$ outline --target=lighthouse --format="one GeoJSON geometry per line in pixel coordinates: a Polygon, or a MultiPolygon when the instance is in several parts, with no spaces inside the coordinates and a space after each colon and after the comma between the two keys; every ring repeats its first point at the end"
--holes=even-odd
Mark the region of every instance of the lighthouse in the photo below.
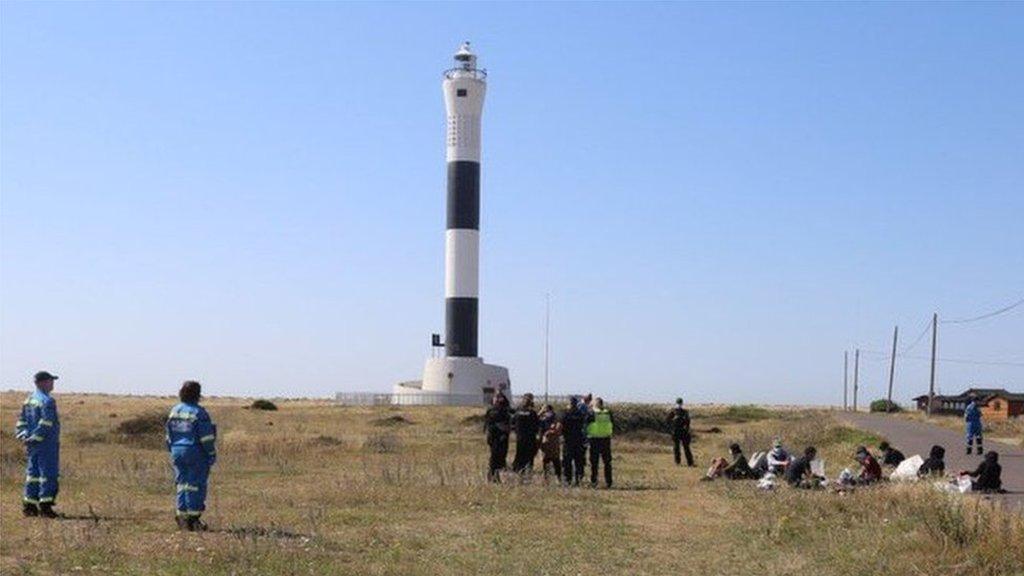
{"type": "Polygon", "coordinates": [[[487,87],[487,72],[477,67],[477,57],[466,41],[454,55],[454,67],[444,71],[442,84],[446,113],[446,152],[447,174],[445,246],[445,326],[442,356],[428,358],[422,380],[397,384],[394,390],[396,403],[474,405],[489,402],[496,392],[510,393],[510,380],[506,367],[486,364],[479,355],[478,328],[481,315],[479,286],[481,181],[481,135],[483,106],[487,87]]]}

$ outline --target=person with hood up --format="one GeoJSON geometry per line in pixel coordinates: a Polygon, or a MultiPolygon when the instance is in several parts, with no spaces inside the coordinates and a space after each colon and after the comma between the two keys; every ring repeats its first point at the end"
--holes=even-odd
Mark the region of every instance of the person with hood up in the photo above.
{"type": "Polygon", "coordinates": [[[534,407],[534,395],[527,392],[512,417],[512,422],[516,435],[516,452],[512,467],[515,472],[525,474],[532,471],[535,457],[538,447],[538,434],[540,427],[539,417],[534,407]]]}
{"type": "Polygon", "coordinates": [[[981,412],[975,395],[971,395],[970,400],[964,411],[966,448],[966,454],[970,456],[972,445],[976,442],[977,447],[976,452],[979,455],[983,454],[983,425],[981,412]]]}
{"type": "Polygon", "coordinates": [[[557,481],[562,480],[561,445],[560,447],[562,428],[561,423],[552,406],[549,404],[544,407],[539,419],[541,432],[540,449],[542,453],[542,466],[545,482],[547,482],[549,471],[553,472],[557,481]]]}
{"type": "Polygon", "coordinates": [[[1001,466],[998,462],[998,453],[994,451],[989,451],[985,455],[983,460],[975,470],[970,472],[962,470],[961,475],[965,474],[972,477],[972,490],[980,492],[991,493],[1000,492],[1002,488],[1001,479],[1001,466]]]}
{"type": "Polygon", "coordinates": [[[207,527],[200,518],[204,511],[210,470],[216,460],[216,428],[206,410],[199,405],[201,394],[201,384],[195,381],[185,381],[179,392],[180,402],[172,408],[166,423],[166,442],[175,473],[176,491],[176,521],[179,528],[191,531],[205,531],[207,527]]]}
{"type": "Polygon", "coordinates": [[[780,475],[784,473],[791,460],[791,456],[784,448],[780,438],[774,439],[772,448],[767,455],[767,471],[776,475],[780,475]]]}
{"type": "Polygon", "coordinates": [[[859,446],[856,450],[854,458],[861,465],[861,469],[857,479],[857,483],[866,485],[876,482],[881,479],[882,475],[881,467],[877,461],[864,446],[859,446]]]}
{"type": "Polygon", "coordinates": [[[493,397],[492,405],[485,414],[484,423],[487,441],[490,451],[488,474],[488,480],[492,482],[500,482],[500,471],[507,469],[507,457],[511,426],[511,415],[508,398],[500,392],[493,397]]]}
{"type": "Polygon", "coordinates": [[[932,475],[942,476],[945,472],[944,455],[946,450],[941,446],[933,445],[930,450],[930,454],[919,469],[917,474],[921,477],[932,475]]]}
{"type": "Polygon", "coordinates": [[[897,449],[893,448],[888,442],[882,441],[878,447],[881,452],[882,458],[881,465],[886,466],[897,467],[905,458],[903,453],[897,449]]]}
{"type": "Polygon", "coordinates": [[[583,478],[585,462],[585,428],[587,421],[587,412],[586,408],[580,409],[580,399],[574,396],[570,400],[570,405],[563,414],[561,423],[564,449],[563,454],[563,474],[567,485],[578,486],[583,478]]]}

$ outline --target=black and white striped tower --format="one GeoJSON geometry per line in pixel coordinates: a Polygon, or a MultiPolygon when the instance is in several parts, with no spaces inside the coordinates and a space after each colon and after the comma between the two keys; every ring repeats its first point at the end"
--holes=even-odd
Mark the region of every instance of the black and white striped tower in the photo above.
{"type": "Polygon", "coordinates": [[[486,90],[486,71],[477,68],[476,59],[467,42],[455,54],[455,67],[444,72],[443,88],[447,113],[446,144],[447,174],[447,216],[445,250],[445,356],[427,358],[421,380],[395,383],[393,402],[403,404],[477,405],[490,402],[495,393],[512,394],[508,367],[484,363],[478,348],[479,296],[478,283],[479,265],[481,124],[482,109],[486,90]]]}
{"type": "Polygon", "coordinates": [[[476,57],[466,41],[454,56],[456,66],[444,73],[443,88],[447,114],[446,157],[447,163],[447,214],[445,260],[445,293],[446,303],[445,350],[448,357],[477,357],[478,353],[479,294],[478,289],[479,259],[481,119],[486,89],[486,72],[476,67],[476,57]]]}

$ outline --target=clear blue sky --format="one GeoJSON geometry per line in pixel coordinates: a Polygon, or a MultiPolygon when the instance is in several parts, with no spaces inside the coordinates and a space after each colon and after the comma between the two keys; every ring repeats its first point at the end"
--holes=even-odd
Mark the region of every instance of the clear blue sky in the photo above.
{"type": "MultiPolygon", "coordinates": [[[[944,319],[981,314],[1024,295],[1024,4],[730,4],[398,5],[323,3],[4,3],[2,7],[2,318],[0,387],[24,387],[38,368],[56,371],[64,390],[173,394],[183,378],[200,378],[209,394],[327,395],[339,390],[388,390],[395,381],[419,378],[431,334],[443,328],[444,113],[439,80],[459,42],[470,39],[491,76],[484,118],[480,352],[489,361],[510,366],[516,391],[538,390],[542,379],[544,293],[552,292],[552,391],[590,390],[614,399],[827,403],[840,401],[843,349],[887,350],[894,323],[911,343],[934,310],[944,319]]],[[[944,358],[1024,362],[1023,307],[988,321],[940,327],[939,352],[944,358]]],[[[944,392],[979,383],[1024,389],[1024,367],[941,363],[938,381],[944,392]]],[[[898,397],[907,398],[927,388],[927,362],[909,357],[897,367],[898,397]]],[[[888,366],[880,357],[864,358],[863,398],[882,396],[888,366]]],[[[909,355],[927,355],[924,340],[909,355]]]]}

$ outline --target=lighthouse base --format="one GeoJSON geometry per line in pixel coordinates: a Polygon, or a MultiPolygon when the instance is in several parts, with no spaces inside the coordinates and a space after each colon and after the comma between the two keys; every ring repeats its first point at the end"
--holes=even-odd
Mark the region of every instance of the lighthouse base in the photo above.
{"type": "Polygon", "coordinates": [[[423,380],[414,382],[405,382],[395,385],[393,391],[393,403],[405,405],[452,405],[475,406],[490,404],[495,393],[500,392],[511,398],[509,373],[506,367],[484,363],[481,357],[441,357],[428,359],[424,369],[423,380]]]}

